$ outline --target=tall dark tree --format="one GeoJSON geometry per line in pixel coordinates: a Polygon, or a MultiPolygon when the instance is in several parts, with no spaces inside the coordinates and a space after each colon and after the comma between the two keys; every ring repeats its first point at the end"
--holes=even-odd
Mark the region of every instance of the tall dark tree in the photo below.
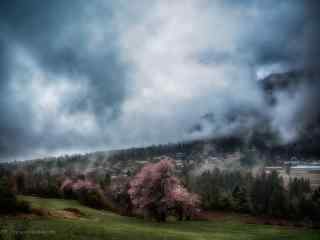
{"type": "Polygon", "coordinates": [[[239,187],[241,186],[237,186],[234,190],[232,194],[233,198],[235,211],[236,210],[240,212],[245,213],[251,212],[250,211],[250,201],[247,189],[245,186],[239,187]]]}

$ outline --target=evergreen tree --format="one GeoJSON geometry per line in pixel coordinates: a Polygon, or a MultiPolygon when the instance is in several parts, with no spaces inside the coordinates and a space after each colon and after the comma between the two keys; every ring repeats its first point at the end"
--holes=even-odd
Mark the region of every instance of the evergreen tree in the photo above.
{"type": "Polygon", "coordinates": [[[234,190],[232,194],[234,205],[234,209],[239,212],[246,213],[250,212],[250,202],[247,189],[243,185],[242,187],[238,186],[234,189],[234,190]]]}
{"type": "Polygon", "coordinates": [[[6,177],[1,177],[0,180],[0,213],[10,213],[15,211],[17,201],[16,196],[13,191],[12,188],[9,183],[9,179],[6,177]]]}

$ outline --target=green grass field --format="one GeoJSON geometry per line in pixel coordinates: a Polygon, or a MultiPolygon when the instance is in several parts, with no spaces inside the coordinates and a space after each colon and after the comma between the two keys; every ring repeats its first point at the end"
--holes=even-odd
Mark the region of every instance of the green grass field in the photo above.
{"type": "Polygon", "coordinates": [[[3,239],[14,239],[14,232],[18,233],[20,232],[24,233],[21,239],[45,239],[49,240],[53,239],[60,240],[96,240],[100,239],[109,240],[214,240],[245,240],[256,239],[265,240],[298,239],[305,240],[307,239],[320,240],[320,231],[301,229],[296,229],[285,227],[242,223],[239,219],[232,217],[228,217],[211,221],[200,221],[180,222],[170,221],[166,223],[158,223],[140,219],[120,216],[109,212],[95,210],[82,206],[75,201],[52,199],[46,199],[31,197],[22,197],[27,201],[31,202],[33,207],[47,209],[53,212],[57,211],[70,207],[79,209],[85,216],[74,219],[65,219],[61,217],[41,217],[37,216],[26,220],[22,217],[9,217],[0,219],[3,225],[1,231],[3,239]]]}

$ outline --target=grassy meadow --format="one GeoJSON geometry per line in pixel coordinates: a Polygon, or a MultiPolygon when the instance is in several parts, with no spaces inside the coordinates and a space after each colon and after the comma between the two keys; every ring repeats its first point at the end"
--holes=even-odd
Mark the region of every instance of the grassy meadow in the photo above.
{"type": "Polygon", "coordinates": [[[236,217],[228,216],[210,221],[193,221],[177,222],[173,220],[166,223],[158,223],[136,218],[120,216],[110,212],[97,210],[82,206],[78,202],[70,200],[52,199],[47,199],[32,197],[21,197],[31,203],[33,208],[42,209],[50,214],[43,216],[29,215],[25,215],[13,217],[6,217],[1,219],[1,239],[18,239],[22,240],[26,239],[85,240],[182,240],[251,240],[255,239],[264,240],[296,240],[301,239],[320,240],[320,232],[315,230],[256,224],[247,224],[236,217]],[[78,215],[70,214],[64,209],[73,208],[80,210],[78,215]]]}

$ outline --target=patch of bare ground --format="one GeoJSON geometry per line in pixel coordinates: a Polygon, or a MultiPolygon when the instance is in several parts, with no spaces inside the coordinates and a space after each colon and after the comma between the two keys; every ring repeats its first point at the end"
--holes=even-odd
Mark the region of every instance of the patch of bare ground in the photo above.
{"type": "Polygon", "coordinates": [[[50,214],[51,217],[54,217],[68,219],[80,219],[78,218],[82,217],[77,214],[76,213],[64,210],[54,210],[56,211],[51,211],[50,214]]]}
{"type": "Polygon", "coordinates": [[[242,214],[229,212],[215,211],[203,211],[197,218],[197,219],[202,220],[207,220],[211,221],[220,220],[226,220],[229,218],[236,219],[243,223],[250,224],[259,224],[277,226],[282,227],[290,227],[294,228],[301,227],[306,227],[309,225],[308,224],[301,222],[293,222],[288,220],[270,217],[262,216],[254,216],[246,214],[242,214]]]}
{"type": "Polygon", "coordinates": [[[49,218],[51,217],[55,218],[72,219],[77,219],[84,218],[85,216],[79,209],[75,208],[67,208],[59,210],[48,210],[40,208],[33,208],[30,213],[17,214],[16,216],[17,218],[26,219],[33,219],[37,217],[45,217],[49,218]]]}
{"type": "Polygon", "coordinates": [[[86,215],[77,208],[65,208],[62,210],[70,212],[80,217],[84,217],[86,215]]]}
{"type": "Polygon", "coordinates": [[[79,210],[80,209],[74,208],[65,208],[61,210],[54,210],[49,212],[50,215],[48,216],[61,218],[68,219],[79,219],[84,217],[86,215],[79,210]]]}

